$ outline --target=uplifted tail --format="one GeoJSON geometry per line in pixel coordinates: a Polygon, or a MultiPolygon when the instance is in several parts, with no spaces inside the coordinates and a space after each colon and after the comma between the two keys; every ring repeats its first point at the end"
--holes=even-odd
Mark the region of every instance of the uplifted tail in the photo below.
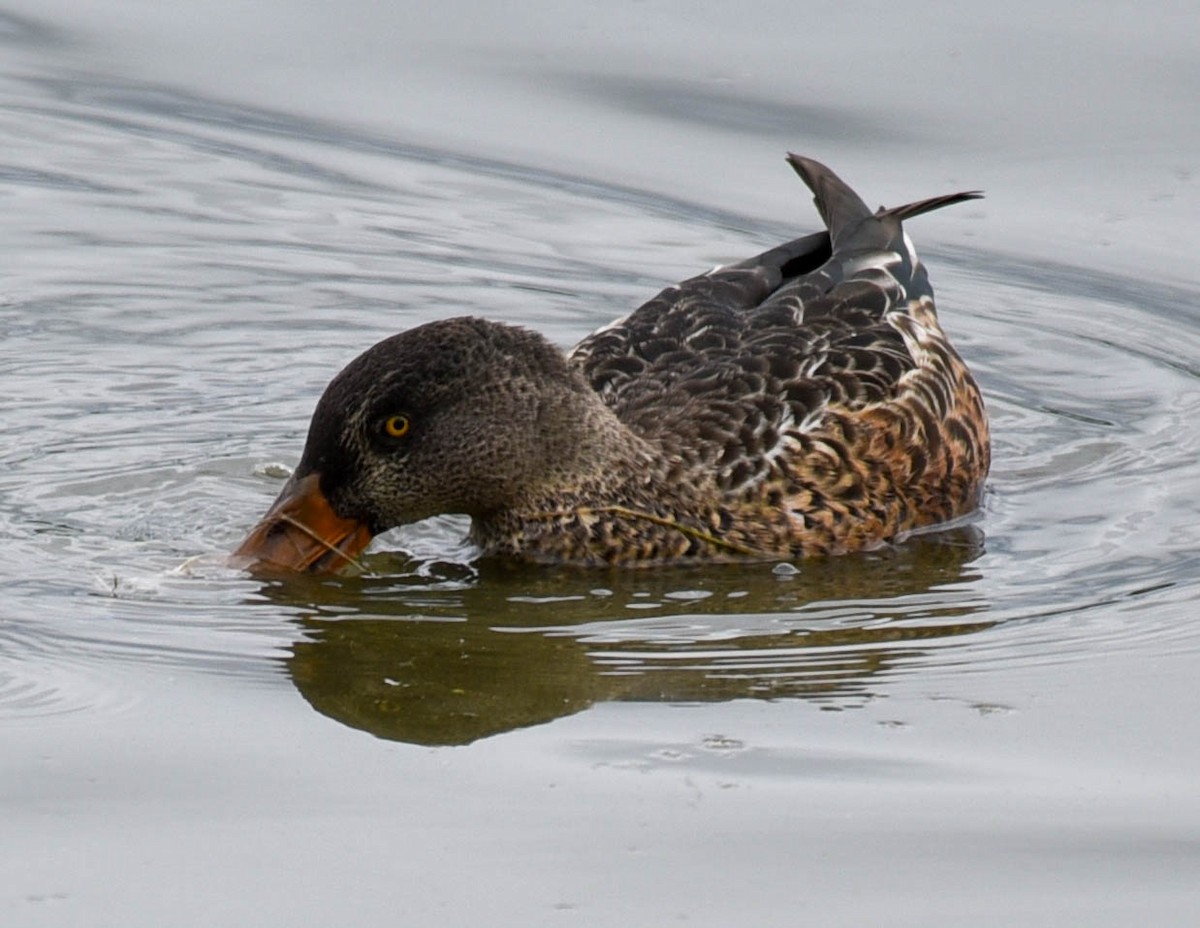
{"type": "Polygon", "coordinates": [[[878,219],[887,216],[893,216],[902,221],[944,207],[971,200],[982,199],[985,195],[980,191],[965,191],[957,193],[938,196],[891,208],[880,208],[875,215],[878,219]]]}
{"type": "Polygon", "coordinates": [[[814,194],[814,202],[828,228],[834,253],[864,249],[887,248],[893,238],[899,234],[898,223],[930,211],[983,196],[980,191],[969,191],[934,197],[895,207],[872,212],[858,195],[826,166],[817,161],[790,153],[786,159],[814,194]]]}

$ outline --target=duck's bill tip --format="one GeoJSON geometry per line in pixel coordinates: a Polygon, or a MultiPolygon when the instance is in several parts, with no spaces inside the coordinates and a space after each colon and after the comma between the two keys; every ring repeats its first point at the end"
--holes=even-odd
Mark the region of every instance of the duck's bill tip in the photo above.
{"type": "Polygon", "coordinates": [[[319,474],[310,474],[302,478],[289,480],[271,508],[228,559],[230,566],[245,570],[289,571],[319,573],[332,573],[359,566],[357,557],[372,539],[372,532],[366,523],[337,516],[320,486],[319,474]]]}

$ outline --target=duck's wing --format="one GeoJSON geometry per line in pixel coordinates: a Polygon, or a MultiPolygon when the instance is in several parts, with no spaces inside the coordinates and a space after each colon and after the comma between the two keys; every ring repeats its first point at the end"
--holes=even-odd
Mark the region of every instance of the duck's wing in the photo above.
{"type": "Polygon", "coordinates": [[[680,459],[680,468],[702,468],[728,490],[762,479],[796,439],[832,410],[852,411],[896,399],[906,376],[923,363],[906,319],[921,305],[932,315],[932,289],[900,222],[929,210],[979,196],[973,192],[953,194],[875,212],[827,167],[794,154],[787,159],[811,190],[827,228],[731,266],[722,267],[665,290],[633,313],[585,338],[571,353],[571,362],[632,430],[660,443],[680,459]]]}

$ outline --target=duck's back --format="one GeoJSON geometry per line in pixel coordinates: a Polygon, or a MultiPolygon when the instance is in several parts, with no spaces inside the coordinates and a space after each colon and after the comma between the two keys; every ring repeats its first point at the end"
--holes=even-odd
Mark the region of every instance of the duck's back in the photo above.
{"type": "Polygon", "coordinates": [[[901,220],[975,195],[959,193],[873,214],[856,194],[821,164],[793,156],[789,160],[812,190],[828,229],[667,289],[627,317],[589,336],[572,352],[571,361],[630,429],[667,453],[670,484],[715,493],[736,509],[763,510],[763,546],[779,548],[781,533],[794,532],[797,553],[860,548],[908,529],[953,518],[975,507],[988,464],[988,431],[977,386],[939,327],[927,277],[901,227],[901,220]]]}

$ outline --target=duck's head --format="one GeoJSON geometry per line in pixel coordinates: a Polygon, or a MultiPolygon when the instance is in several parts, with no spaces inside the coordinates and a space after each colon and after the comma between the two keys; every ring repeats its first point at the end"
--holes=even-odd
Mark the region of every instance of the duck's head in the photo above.
{"type": "Polygon", "coordinates": [[[376,533],[437,514],[463,513],[476,518],[516,505],[550,481],[569,481],[572,469],[581,466],[578,433],[599,402],[582,378],[569,369],[561,352],[535,332],[466,317],[426,324],[382,341],[351,362],[328,386],[315,409],[301,461],[269,511],[234,553],[238,563],[306,571],[335,571],[351,563],[376,533]]]}

